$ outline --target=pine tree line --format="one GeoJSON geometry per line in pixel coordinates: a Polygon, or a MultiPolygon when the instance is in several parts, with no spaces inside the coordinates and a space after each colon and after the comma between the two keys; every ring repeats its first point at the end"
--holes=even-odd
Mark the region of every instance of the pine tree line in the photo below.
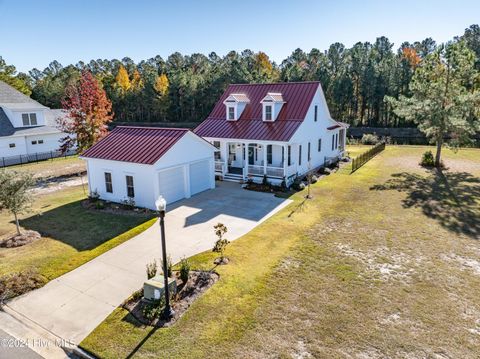
{"type": "MultiPolygon", "coordinates": [[[[340,43],[334,43],[325,51],[314,49],[308,52],[298,49],[278,65],[269,59],[268,54],[246,50],[240,53],[233,51],[222,57],[213,52],[207,56],[202,54],[183,55],[177,52],[164,59],[159,56],[136,63],[128,57],[118,60],[93,60],[87,63],[82,62],[64,67],[55,60],[44,70],[33,69],[27,74],[16,74],[13,66],[7,66],[0,56],[0,79],[8,82],[47,106],[60,109],[67,86],[78,81],[82,70],[89,70],[101,83],[113,105],[116,121],[129,122],[200,122],[206,117],[221,94],[230,83],[254,83],[319,80],[322,85],[333,117],[356,126],[377,126],[392,127],[413,126],[412,122],[396,115],[391,105],[384,98],[389,97],[409,96],[409,86],[415,69],[425,57],[437,48],[435,41],[430,38],[412,43],[405,42],[396,50],[387,37],[378,37],[374,43],[360,42],[349,48],[340,43]]],[[[476,54],[476,67],[480,69],[480,27],[472,24],[456,41],[464,40],[469,48],[476,54]]]]}

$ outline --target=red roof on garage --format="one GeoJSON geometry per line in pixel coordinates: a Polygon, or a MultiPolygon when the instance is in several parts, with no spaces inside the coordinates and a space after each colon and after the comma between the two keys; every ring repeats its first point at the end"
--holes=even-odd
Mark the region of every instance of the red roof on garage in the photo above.
{"type": "Polygon", "coordinates": [[[118,126],[104,138],[83,153],[81,156],[87,158],[93,158],[128,162],[153,165],[157,161],[180,139],[191,130],[182,128],[160,128],[148,127],[118,126]]]}
{"type": "Polygon", "coordinates": [[[304,119],[320,82],[293,82],[291,83],[259,84],[238,84],[230,85],[221,97],[206,120],[199,125],[194,131],[197,135],[205,137],[260,140],[289,141],[304,119]],[[280,93],[282,98],[285,102],[275,122],[262,122],[262,99],[269,93],[280,93]],[[250,101],[245,108],[237,121],[226,121],[225,99],[232,94],[245,94],[250,101]]]}

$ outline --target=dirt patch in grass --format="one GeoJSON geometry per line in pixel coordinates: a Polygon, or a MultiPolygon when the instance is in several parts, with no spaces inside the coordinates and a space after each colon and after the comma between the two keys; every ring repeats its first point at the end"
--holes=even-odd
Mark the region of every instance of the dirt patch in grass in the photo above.
{"type": "Polygon", "coordinates": [[[0,276],[0,305],[6,300],[25,293],[31,290],[36,289],[43,286],[47,282],[46,278],[39,273],[36,269],[30,268],[23,271],[0,276]]]}
{"type": "Polygon", "coordinates": [[[23,231],[20,235],[16,234],[13,236],[0,240],[0,247],[5,248],[11,248],[20,247],[38,240],[41,238],[41,234],[36,231],[26,230],[28,231],[23,231]]]}
{"type": "MultiPolygon", "coordinates": [[[[187,283],[182,283],[177,272],[176,277],[177,291],[170,304],[175,313],[173,317],[167,321],[160,317],[150,318],[145,316],[145,311],[148,307],[159,306],[160,304],[143,299],[143,290],[138,291],[135,295],[125,302],[122,307],[127,310],[136,319],[134,320],[144,325],[159,327],[168,327],[172,325],[180,319],[195,300],[199,298],[202,294],[217,282],[219,276],[216,272],[208,271],[191,271],[187,283]]],[[[159,309],[160,314],[163,308],[159,309]]]]}

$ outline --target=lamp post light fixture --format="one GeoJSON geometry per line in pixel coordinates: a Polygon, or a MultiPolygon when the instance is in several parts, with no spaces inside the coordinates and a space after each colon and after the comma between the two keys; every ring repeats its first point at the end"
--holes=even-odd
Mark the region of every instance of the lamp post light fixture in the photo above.
{"type": "Polygon", "coordinates": [[[155,205],[159,213],[160,225],[161,234],[162,250],[162,257],[164,282],[165,304],[165,308],[164,315],[166,319],[170,318],[174,315],[174,311],[170,308],[170,297],[168,281],[168,269],[166,249],[165,232],[165,227],[164,220],[166,211],[166,207],[167,203],[161,194],[155,202],[155,205]]]}

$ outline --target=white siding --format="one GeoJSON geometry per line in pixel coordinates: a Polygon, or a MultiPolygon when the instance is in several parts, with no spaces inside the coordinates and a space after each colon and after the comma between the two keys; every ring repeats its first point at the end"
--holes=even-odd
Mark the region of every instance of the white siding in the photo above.
{"type": "Polygon", "coordinates": [[[189,174],[190,180],[190,191],[191,195],[193,195],[206,190],[210,188],[210,160],[204,160],[190,164],[189,174]]]}
{"type": "Polygon", "coordinates": [[[187,196],[185,187],[186,175],[185,166],[181,166],[159,171],[158,175],[159,185],[159,194],[163,196],[166,200],[168,204],[175,202],[186,197],[187,196]]]}

